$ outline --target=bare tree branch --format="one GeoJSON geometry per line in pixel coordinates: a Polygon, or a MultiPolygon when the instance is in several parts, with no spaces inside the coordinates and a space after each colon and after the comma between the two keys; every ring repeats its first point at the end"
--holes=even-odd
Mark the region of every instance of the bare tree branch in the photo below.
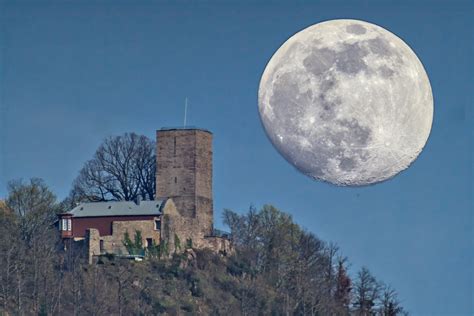
{"type": "Polygon", "coordinates": [[[136,200],[139,196],[143,199],[148,200],[153,200],[155,195],[156,158],[154,142],[143,135],[139,135],[132,133],[123,134],[125,135],[106,138],[97,150],[93,158],[85,163],[78,176],[73,183],[73,188],[70,194],[70,199],[76,202],[85,201],[136,200]]]}

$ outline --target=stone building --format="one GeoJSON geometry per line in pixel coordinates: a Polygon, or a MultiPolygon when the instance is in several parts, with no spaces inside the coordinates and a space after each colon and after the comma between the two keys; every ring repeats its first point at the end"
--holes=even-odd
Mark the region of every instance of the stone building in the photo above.
{"type": "Polygon", "coordinates": [[[95,256],[108,253],[125,256],[130,255],[124,245],[124,236],[126,232],[133,238],[136,231],[140,231],[144,248],[166,243],[170,253],[181,251],[190,243],[195,248],[206,248],[226,254],[232,251],[230,241],[224,236],[217,236],[213,228],[212,165],[212,133],[206,130],[190,128],[162,129],[157,131],[157,152],[156,201],[120,202],[100,202],[79,204],[69,212],[59,215],[59,228],[65,244],[77,241],[84,243],[90,263],[95,256]]]}

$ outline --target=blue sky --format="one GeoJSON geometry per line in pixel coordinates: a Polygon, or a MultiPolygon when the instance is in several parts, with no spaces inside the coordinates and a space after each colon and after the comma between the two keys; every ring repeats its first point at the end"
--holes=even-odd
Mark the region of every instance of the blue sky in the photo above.
{"type": "Polygon", "coordinates": [[[474,7],[467,1],[326,1],[304,2],[181,2],[73,1],[52,2],[0,1],[0,197],[6,195],[6,181],[17,178],[43,177],[60,198],[65,197],[80,168],[106,136],[132,131],[153,137],[157,128],[182,124],[184,97],[189,97],[188,123],[214,131],[214,191],[217,226],[222,226],[220,217],[223,207],[245,212],[251,203],[258,206],[269,203],[292,214],[297,222],[323,239],[338,243],[343,253],[349,257],[354,271],[366,264],[374,275],[397,289],[405,307],[414,315],[473,315],[473,194],[472,177],[473,125],[472,114],[474,7]],[[279,155],[267,139],[259,120],[257,106],[257,90],[261,74],[269,58],[288,37],[306,27],[321,21],[336,18],[351,18],[365,20],[386,28],[406,41],[424,64],[431,81],[435,103],[435,114],[431,135],[423,152],[411,167],[391,180],[374,186],[359,188],[341,188],[314,181],[300,174],[279,155]]]}

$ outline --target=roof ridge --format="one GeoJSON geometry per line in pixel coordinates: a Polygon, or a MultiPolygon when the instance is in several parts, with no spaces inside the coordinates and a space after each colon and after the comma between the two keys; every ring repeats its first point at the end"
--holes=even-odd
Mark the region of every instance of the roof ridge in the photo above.
{"type": "Polygon", "coordinates": [[[133,201],[110,201],[88,202],[83,202],[78,205],[68,212],[75,217],[121,216],[150,215],[158,215],[162,213],[161,210],[167,199],[161,199],[159,200],[149,200],[141,201],[139,205],[133,201]]]}

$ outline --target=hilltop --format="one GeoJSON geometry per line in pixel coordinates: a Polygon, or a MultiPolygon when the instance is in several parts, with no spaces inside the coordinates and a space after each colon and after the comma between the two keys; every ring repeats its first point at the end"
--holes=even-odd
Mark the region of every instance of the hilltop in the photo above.
{"type": "Polygon", "coordinates": [[[19,183],[11,188],[5,204],[12,212],[0,209],[0,280],[2,285],[0,299],[0,313],[51,315],[61,314],[84,315],[172,315],[184,314],[225,315],[401,315],[405,314],[394,290],[377,279],[364,267],[354,277],[347,273],[348,259],[341,254],[336,245],[322,241],[312,233],[305,231],[287,214],[269,205],[240,214],[229,210],[224,211],[224,223],[229,227],[232,241],[236,249],[235,253],[227,256],[206,250],[188,248],[182,253],[172,254],[170,258],[148,256],[141,262],[120,259],[112,254],[101,256],[96,264],[90,265],[72,248],[64,252],[55,223],[56,214],[63,210],[65,204],[56,202],[54,195],[40,180],[29,184],[19,183]]]}

